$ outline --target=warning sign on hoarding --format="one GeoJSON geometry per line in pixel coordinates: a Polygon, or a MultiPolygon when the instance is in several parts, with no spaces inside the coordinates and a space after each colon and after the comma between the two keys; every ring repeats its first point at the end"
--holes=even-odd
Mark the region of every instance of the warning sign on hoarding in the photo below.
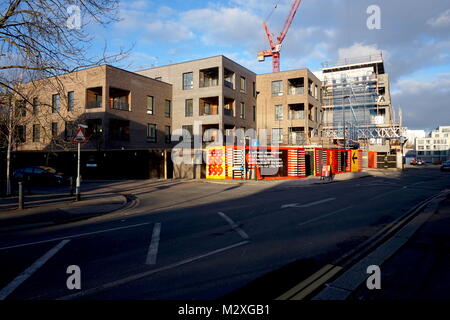
{"type": "Polygon", "coordinates": [[[351,165],[351,171],[354,172],[358,172],[359,170],[359,154],[358,150],[351,150],[351,157],[350,161],[351,165]]]}

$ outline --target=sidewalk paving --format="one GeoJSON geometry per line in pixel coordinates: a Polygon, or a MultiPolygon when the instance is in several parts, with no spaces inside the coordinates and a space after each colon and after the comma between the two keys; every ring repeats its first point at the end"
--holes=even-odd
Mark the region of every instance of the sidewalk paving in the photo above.
{"type": "Polygon", "coordinates": [[[406,244],[381,266],[381,290],[368,290],[365,283],[358,288],[349,298],[353,300],[450,300],[450,195],[447,195],[446,199],[441,202],[434,213],[407,242],[406,244]]]}
{"type": "Polygon", "coordinates": [[[11,231],[54,224],[65,223],[73,221],[106,214],[123,208],[127,203],[127,198],[123,195],[110,193],[105,194],[85,195],[80,202],[75,202],[73,196],[68,200],[61,203],[54,203],[50,205],[41,205],[21,210],[8,210],[0,211],[0,232],[5,231],[11,231]]]}

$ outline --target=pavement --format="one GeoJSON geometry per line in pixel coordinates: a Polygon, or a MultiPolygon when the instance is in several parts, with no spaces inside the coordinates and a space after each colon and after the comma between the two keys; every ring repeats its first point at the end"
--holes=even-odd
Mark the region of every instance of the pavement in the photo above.
{"type": "Polygon", "coordinates": [[[381,290],[369,290],[365,283],[360,286],[349,296],[348,300],[363,300],[368,301],[385,300],[435,300],[450,300],[450,193],[435,207],[430,209],[433,213],[412,236],[393,256],[380,266],[381,274],[381,290]]]}
{"type": "MultiPolygon", "coordinates": [[[[133,181],[104,186],[102,192],[132,195],[137,199],[135,206],[96,218],[14,232],[0,233],[0,259],[2,266],[0,277],[0,298],[9,300],[88,299],[118,299],[195,300],[199,299],[272,300],[356,250],[388,228],[412,209],[450,187],[450,175],[433,168],[423,168],[403,171],[393,171],[381,176],[367,176],[362,179],[304,185],[297,181],[279,181],[271,183],[229,185],[194,181],[133,181]],[[67,268],[72,265],[80,266],[82,277],[80,291],[67,288],[67,268]]],[[[381,264],[382,275],[387,273],[386,266],[381,264]]],[[[386,288],[388,280],[382,280],[382,288],[386,288]]],[[[323,283],[319,290],[326,288],[323,283]]],[[[336,279],[328,278],[330,283],[336,279]]]]}

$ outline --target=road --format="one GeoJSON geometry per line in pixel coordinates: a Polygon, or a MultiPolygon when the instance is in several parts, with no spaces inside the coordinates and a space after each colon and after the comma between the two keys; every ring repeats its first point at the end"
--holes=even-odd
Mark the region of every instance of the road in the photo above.
{"type": "Polygon", "coordinates": [[[11,233],[0,233],[0,258],[2,269],[0,276],[0,299],[202,299],[239,298],[252,300],[256,298],[273,299],[300,281],[349,251],[420,202],[450,186],[450,175],[441,173],[437,168],[409,169],[401,176],[370,177],[328,184],[303,186],[293,181],[270,184],[212,184],[203,182],[161,181],[136,183],[131,187],[125,186],[136,198],[134,205],[123,212],[107,216],[74,223],[11,233]],[[81,290],[69,290],[66,285],[68,276],[67,268],[72,265],[80,266],[81,274],[81,290]]]}

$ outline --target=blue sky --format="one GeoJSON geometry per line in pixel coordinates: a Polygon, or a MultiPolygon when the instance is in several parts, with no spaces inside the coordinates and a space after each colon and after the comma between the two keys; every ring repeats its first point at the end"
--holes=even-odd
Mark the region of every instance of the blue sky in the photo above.
{"type": "MultiPolygon", "coordinates": [[[[303,0],[283,46],[281,62],[281,69],[286,70],[306,67],[314,71],[320,70],[322,62],[345,57],[359,57],[382,50],[386,60],[386,71],[390,74],[394,106],[403,110],[404,125],[412,129],[432,129],[439,125],[450,125],[450,0],[303,0]],[[381,8],[381,30],[368,30],[366,22],[369,15],[366,11],[369,6],[375,4],[381,8]]],[[[209,1],[192,0],[184,1],[129,1],[121,0],[119,13],[121,20],[106,27],[89,26],[95,38],[92,48],[94,54],[107,43],[108,52],[115,52],[121,48],[132,49],[130,56],[117,65],[133,71],[149,67],[223,54],[257,73],[271,72],[271,60],[258,64],[255,52],[268,48],[268,44],[261,23],[272,10],[275,3],[280,2],[268,22],[270,30],[275,34],[279,32],[293,0],[243,0],[209,1]]]]}

